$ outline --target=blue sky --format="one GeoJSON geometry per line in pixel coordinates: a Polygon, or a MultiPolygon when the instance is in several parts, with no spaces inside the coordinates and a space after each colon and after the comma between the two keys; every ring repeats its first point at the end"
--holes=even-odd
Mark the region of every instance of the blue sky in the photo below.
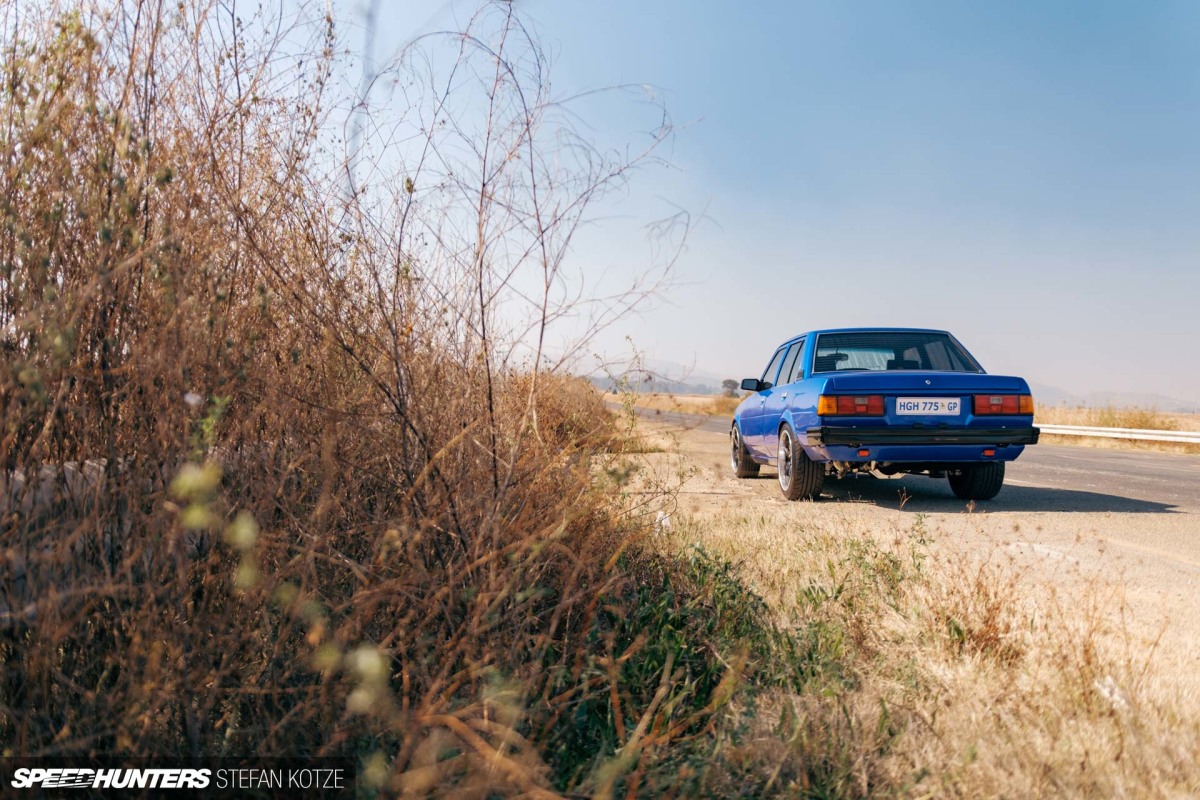
{"type": "MultiPolygon", "coordinates": [[[[894,2],[577,2],[517,0],[553,57],[552,84],[560,96],[628,81],[656,86],[680,129],[666,154],[674,170],[638,177],[620,203],[604,210],[615,222],[591,228],[576,244],[581,265],[619,275],[641,268],[646,247],[629,225],[665,212],[674,204],[708,215],[694,230],[670,290],[651,309],[604,334],[597,347],[615,353],[628,335],[650,354],[730,377],[755,374],[778,340],[808,328],[863,324],[901,324],[951,328],[992,372],[1015,374],[1080,393],[1097,390],[1154,392],[1200,403],[1200,31],[1200,3],[894,2]]],[[[384,13],[381,47],[465,16],[474,4],[428,2],[393,8],[384,13]]],[[[607,98],[580,107],[601,143],[635,136],[650,125],[645,107],[607,98]]]]}

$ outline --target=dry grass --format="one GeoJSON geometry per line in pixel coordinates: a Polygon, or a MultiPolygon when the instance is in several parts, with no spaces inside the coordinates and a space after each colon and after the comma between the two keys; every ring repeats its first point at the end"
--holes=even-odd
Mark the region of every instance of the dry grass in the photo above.
{"type": "MultiPolygon", "coordinates": [[[[1035,423],[1048,424],[1126,428],[1149,430],[1180,431],[1200,431],[1200,414],[1172,414],[1136,407],[1074,408],[1038,406],[1035,423]]],[[[1200,445],[1195,444],[1043,434],[1040,440],[1044,444],[1066,445],[1104,449],[1129,450],[1185,454],[1200,454],[1200,445]]]]}
{"type": "Polygon", "coordinates": [[[734,509],[674,524],[668,545],[685,551],[697,545],[740,565],[740,572],[795,639],[800,686],[742,711],[744,724],[755,730],[757,744],[739,757],[774,776],[771,791],[781,796],[1116,797],[1177,797],[1200,791],[1200,718],[1154,665],[1154,645],[1127,630],[1119,588],[1098,585],[1064,596],[1054,586],[1034,584],[1003,555],[938,552],[928,542],[920,517],[910,529],[881,532],[823,528],[803,523],[792,507],[749,513],[734,509]]]}
{"type": "Polygon", "coordinates": [[[1049,424],[1175,431],[1200,431],[1200,414],[1174,414],[1161,412],[1153,408],[1130,407],[1072,408],[1057,406],[1038,406],[1035,418],[1036,423],[1049,424]]]}
{"type": "Polygon", "coordinates": [[[1200,453],[1200,444],[1173,442],[1158,442],[1152,441],[1057,435],[1043,433],[1039,439],[1039,444],[1094,448],[1098,449],[1196,455],[1200,453]]]}
{"type": "MultiPolygon", "coordinates": [[[[685,480],[680,498],[693,512],[675,510],[658,543],[667,552],[704,552],[737,565],[736,574],[758,595],[788,639],[778,663],[794,682],[789,689],[758,694],[753,703],[742,702],[722,724],[728,738],[721,767],[774,778],[756,785],[756,795],[840,797],[1183,797],[1200,791],[1200,699],[1188,649],[1160,651],[1164,629],[1127,605],[1121,579],[1104,580],[1073,568],[1041,569],[1001,544],[967,545],[958,537],[934,541],[921,514],[871,523],[854,508],[767,500],[743,482],[711,481],[707,459],[721,456],[717,446],[678,443],[646,467],[660,475],[685,480]]],[[[981,518],[973,542],[995,542],[981,518]]]]}
{"type": "Polygon", "coordinates": [[[729,397],[722,395],[680,395],[661,393],[638,393],[626,395],[605,394],[606,401],[617,403],[628,402],[639,408],[660,411],[667,411],[690,414],[731,417],[741,401],[742,397],[729,397]]]}
{"type": "MultiPolygon", "coordinates": [[[[696,768],[714,746],[713,727],[748,668],[729,666],[763,648],[761,612],[706,562],[649,556],[639,545],[645,518],[619,503],[624,439],[598,395],[578,379],[516,368],[511,341],[495,336],[500,306],[528,299],[512,276],[567,297],[559,271],[573,218],[625,169],[552,123],[555,106],[540,75],[546,61],[511,6],[489,6],[448,44],[468,78],[451,82],[455,96],[418,97],[389,134],[406,141],[427,137],[437,163],[382,153],[397,173],[373,191],[354,183],[354,164],[332,164],[322,141],[337,39],[332,20],[279,34],[270,16],[235,21],[225,5],[67,2],[0,8],[4,79],[0,86],[0,409],[0,754],[7,756],[347,756],[362,765],[362,785],[388,796],[548,796],[553,789],[604,797],[679,785],[704,790],[696,768]],[[470,137],[491,102],[486,141],[470,137]],[[431,106],[438,124],[421,124],[431,106]]],[[[395,64],[402,85],[428,85],[438,55],[395,64]]],[[[535,335],[567,307],[540,306],[530,314],[535,335]]]]}

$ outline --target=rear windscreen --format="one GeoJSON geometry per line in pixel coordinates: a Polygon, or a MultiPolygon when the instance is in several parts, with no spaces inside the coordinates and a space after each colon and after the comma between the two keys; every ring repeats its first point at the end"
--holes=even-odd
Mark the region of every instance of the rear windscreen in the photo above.
{"type": "Polygon", "coordinates": [[[893,371],[914,370],[980,373],[984,371],[963,348],[946,333],[901,331],[873,331],[867,332],[832,333],[820,334],[817,339],[812,373],[843,371],[893,371]]]}

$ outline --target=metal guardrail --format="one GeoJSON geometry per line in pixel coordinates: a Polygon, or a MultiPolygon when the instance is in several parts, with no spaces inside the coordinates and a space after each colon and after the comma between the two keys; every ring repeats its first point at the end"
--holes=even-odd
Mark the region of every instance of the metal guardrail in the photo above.
{"type": "Polygon", "coordinates": [[[1095,427],[1039,424],[1035,422],[1042,434],[1050,435],[1083,436],[1116,439],[1125,439],[1147,441],[1200,444],[1200,432],[1173,431],[1163,430],[1095,427]]]}

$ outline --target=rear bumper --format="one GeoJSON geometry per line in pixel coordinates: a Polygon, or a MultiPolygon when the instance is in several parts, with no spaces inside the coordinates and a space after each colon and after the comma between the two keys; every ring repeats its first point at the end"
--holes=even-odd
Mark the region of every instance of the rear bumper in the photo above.
{"type": "Polygon", "coordinates": [[[874,428],[824,426],[806,429],[808,445],[818,447],[834,445],[864,446],[881,445],[1021,445],[1038,443],[1039,429],[1031,426],[1026,428],[874,428]]]}

